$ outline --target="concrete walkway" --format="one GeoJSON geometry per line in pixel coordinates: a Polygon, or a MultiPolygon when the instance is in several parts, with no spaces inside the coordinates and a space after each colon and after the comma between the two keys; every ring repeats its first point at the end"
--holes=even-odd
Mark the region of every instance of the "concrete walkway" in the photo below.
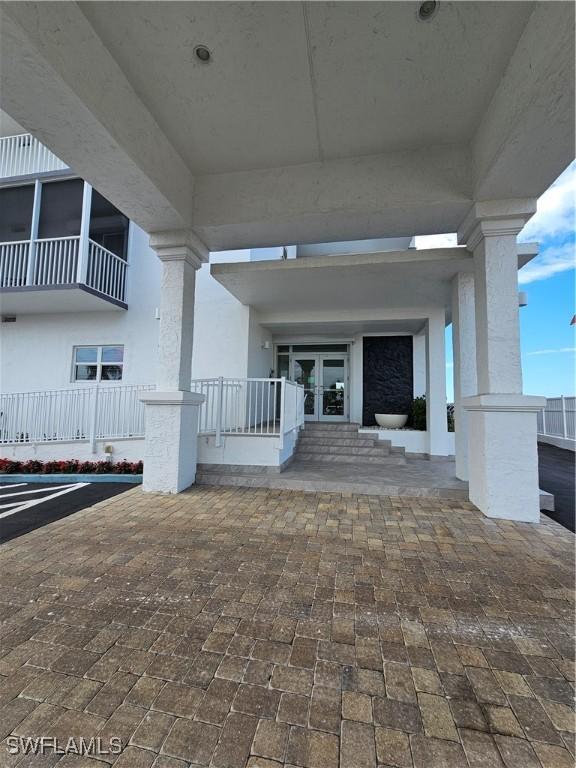
{"type": "Polygon", "coordinates": [[[404,464],[380,464],[331,462],[295,461],[281,473],[271,473],[259,472],[239,466],[229,467],[222,465],[203,465],[198,475],[200,484],[322,492],[419,497],[468,500],[468,484],[457,479],[455,475],[455,464],[453,460],[430,461],[425,459],[407,458],[404,464]]]}
{"type": "Polygon", "coordinates": [[[134,489],[0,546],[0,742],[1,767],[78,768],[186,768],[190,765],[218,768],[374,768],[378,765],[406,768],[567,768],[573,766],[574,702],[573,586],[574,536],[545,517],[540,526],[488,520],[466,502],[262,490],[196,487],[178,496],[151,496],[134,489]],[[99,760],[71,755],[25,756],[4,751],[10,736],[54,736],[61,747],[69,737],[100,738],[101,751],[119,737],[122,754],[99,753],[99,760]]]}

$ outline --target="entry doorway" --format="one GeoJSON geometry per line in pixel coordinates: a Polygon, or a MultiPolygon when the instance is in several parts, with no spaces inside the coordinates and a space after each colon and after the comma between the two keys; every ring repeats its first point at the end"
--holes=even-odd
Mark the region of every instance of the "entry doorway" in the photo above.
{"type": "Polygon", "coordinates": [[[304,407],[305,421],[348,421],[349,415],[348,355],[332,352],[312,354],[295,352],[291,356],[290,366],[291,368],[290,379],[304,386],[304,407]]]}

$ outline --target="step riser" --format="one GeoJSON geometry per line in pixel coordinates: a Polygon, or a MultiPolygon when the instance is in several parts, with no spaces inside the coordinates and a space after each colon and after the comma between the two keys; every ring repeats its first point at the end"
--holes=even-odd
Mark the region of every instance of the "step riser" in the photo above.
{"type": "Polygon", "coordinates": [[[302,445],[299,444],[296,450],[297,455],[302,453],[311,454],[335,454],[347,456],[388,456],[390,452],[386,449],[382,449],[377,447],[353,447],[302,445]]]}
{"type": "Polygon", "coordinates": [[[346,455],[335,454],[298,452],[295,457],[295,462],[333,462],[351,464],[371,464],[394,465],[406,464],[406,458],[398,456],[393,456],[354,455],[344,454],[346,455]]]}
{"type": "Polygon", "coordinates": [[[286,480],[280,475],[274,478],[263,476],[252,478],[236,476],[220,476],[217,481],[212,477],[205,478],[201,475],[197,475],[196,484],[206,486],[267,488],[316,493],[351,493],[359,495],[374,495],[444,499],[468,501],[468,495],[466,491],[453,489],[408,487],[400,488],[394,485],[361,483],[330,481],[320,481],[316,487],[309,481],[286,480]]]}
{"type": "Polygon", "coordinates": [[[381,446],[376,441],[357,439],[358,440],[342,438],[336,439],[331,439],[311,437],[305,435],[300,437],[299,444],[309,446],[331,446],[336,445],[344,448],[349,447],[353,448],[358,447],[364,447],[368,448],[377,446],[387,448],[385,445],[381,446]]]}
{"type": "Polygon", "coordinates": [[[340,424],[325,422],[306,422],[303,429],[307,432],[313,432],[319,430],[334,432],[358,432],[359,426],[360,425],[344,423],[340,424]]]}

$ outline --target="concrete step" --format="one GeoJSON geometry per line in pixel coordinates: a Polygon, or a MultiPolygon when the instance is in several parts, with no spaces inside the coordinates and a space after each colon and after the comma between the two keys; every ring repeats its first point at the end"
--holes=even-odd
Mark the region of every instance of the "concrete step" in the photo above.
{"type": "Polygon", "coordinates": [[[305,422],[304,431],[314,432],[312,431],[347,432],[358,432],[359,424],[343,422],[305,422]]]}
{"type": "MultiPolygon", "coordinates": [[[[304,433],[299,436],[299,444],[305,445],[326,446],[336,445],[346,447],[373,447],[381,444],[376,440],[357,438],[348,436],[336,435],[327,437],[323,436],[317,437],[304,433]]],[[[382,442],[382,445],[387,448],[390,447],[382,442]]]]}
{"type": "Polygon", "coordinates": [[[338,444],[330,445],[317,445],[299,442],[296,449],[296,456],[301,453],[328,454],[335,454],[347,456],[389,456],[389,448],[376,446],[342,446],[338,444]]]}
{"type": "Polygon", "coordinates": [[[376,479],[368,484],[366,481],[356,482],[352,471],[347,473],[345,478],[337,480],[320,479],[316,480],[300,479],[294,476],[288,477],[282,474],[271,475],[261,474],[250,475],[242,474],[238,475],[223,473],[198,473],[196,479],[197,485],[210,486],[261,488],[318,493],[351,493],[361,495],[403,496],[425,498],[438,498],[467,501],[468,497],[467,490],[463,489],[449,489],[441,487],[420,487],[417,483],[413,485],[395,484],[389,480],[382,482],[376,479]]]}
{"type": "Polygon", "coordinates": [[[358,455],[331,453],[315,453],[303,451],[298,451],[295,455],[295,461],[300,462],[336,462],[350,464],[381,464],[398,465],[407,463],[406,457],[401,456],[393,456],[384,454],[370,455],[358,455]]]}

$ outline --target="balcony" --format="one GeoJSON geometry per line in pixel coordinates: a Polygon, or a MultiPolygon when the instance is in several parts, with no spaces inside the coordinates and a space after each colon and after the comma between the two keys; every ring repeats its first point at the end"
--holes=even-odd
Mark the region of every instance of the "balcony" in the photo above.
{"type": "Polygon", "coordinates": [[[69,171],[69,167],[57,157],[53,153],[30,134],[22,134],[0,138],[0,179],[16,178],[20,177],[35,176],[43,174],[53,174],[60,171],[69,171]]]}
{"type": "Polygon", "coordinates": [[[126,309],[126,288],[127,264],[125,260],[91,239],[78,236],[6,242],[0,243],[0,307],[3,315],[126,309]]]}

